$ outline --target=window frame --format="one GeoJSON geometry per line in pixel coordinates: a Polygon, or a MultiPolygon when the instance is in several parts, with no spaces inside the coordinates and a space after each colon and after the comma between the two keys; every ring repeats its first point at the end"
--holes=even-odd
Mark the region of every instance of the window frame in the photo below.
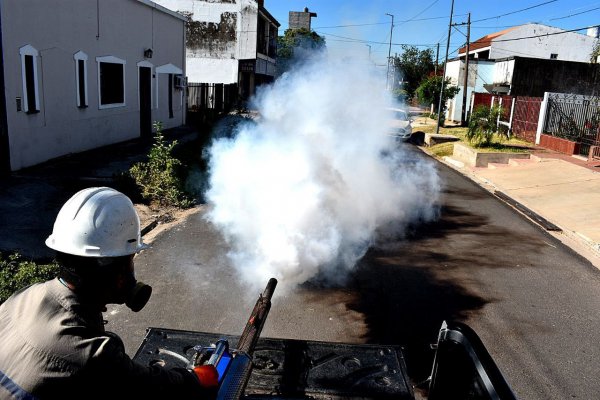
{"type": "MultiPolygon", "coordinates": [[[[183,75],[183,70],[176,66],[171,63],[166,64],[155,67],[156,80],[155,89],[155,93],[156,109],[159,109],[159,89],[160,83],[159,78],[160,74],[168,74],[183,75]]],[[[171,80],[171,85],[167,84],[169,87],[169,91],[171,91],[171,96],[172,96],[173,86],[171,80]]],[[[174,101],[174,97],[171,98],[172,101],[174,101]]],[[[169,79],[167,76],[167,83],[169,79]]],[[[181,105],[183,106],[183,100],[181,105]]],[[[173,106],[173,103],[170,105],[173,106]]]]}
{"type": "Polygon", "coordinates": [[[88,93],[88,81],[87,64],[88,58],[87,54],[82,51],[80,51],[74,54],[75,70],[76,103],[78,108],[86,108],[89,106],[88,93]],[[83,77],[80,76],[82,72],[80,66],[80,62],[83,62],[83,77]],[[83,97],[81,91],[82,89],[81,85],[83,83],[83,97]],[[85,104],[81,104],[82,96],[85,104]]]}
{"type": "Polygon", "coordinates": [[[122,59],[118,58],[114,56],[104,56],[100,57],[96,57],[97,67],[98,94],[98,109],[106,109],[122,107],[126,107],[126,76],[125,69],[126,61],[122,59]],[[121,64],[122,71],[123,85],[123,103],[114,103],[102,104],[102,91],[101,68],[101,63],[116,64],[121,64]]]}
{"type": "Polygon", "coordinates": [[[40,112],[39,80],[38,67],[37,68],[39,54],[38,50],[29,44],[20,48],[19,51],[21,62],[22,83],[23,97],[22,107],[23,111],[29,114],[32,114],[40,112]],[[33,88],[29,88],[27,76],[26,65],[27,57],[32,57],[32,81],[33,88]],[[30,109],[30,100],[29,92],[32,91],[34,96],[34,110],[30,109]]]}

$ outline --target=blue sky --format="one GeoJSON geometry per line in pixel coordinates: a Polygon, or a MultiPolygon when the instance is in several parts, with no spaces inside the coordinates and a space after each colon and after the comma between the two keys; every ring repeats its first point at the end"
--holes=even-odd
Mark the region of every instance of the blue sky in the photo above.
{"type": "MultiPolygon", "coordinates": [[[[306,7],[319,15],[312,20],[312,28],[326,39],[329,51],[336,54],[367,58],[370,49],[372,60],[384,66],[389,49],[391,17],[385,14],[392,14],[394,18],[391,53],[401,53],[401,44],[415,45],[422,49],[428,47],[433,48],[435,57],[436,43],[440,43],[440,60],[444,59],[451,5],[452,0],[406,0],[402,1],[380,0],[265,0],[265,8],[281,23],[280,36],[288,27],[288,11],[301,11],[306,7]]],[[[453,22],[461,23],[467,21],[467,13],[471,12],[471,40],[513,26],[531,22],[540,23],[564,29],[574,29],[600,24],[600,0],[508,0],[498,1],[476,0],[455,0],[454,5],[453,22]]],[[[456,49],[466,42],[466,26],[459,26],[451,31],[450,58],[457,56],[456,49]]]]}

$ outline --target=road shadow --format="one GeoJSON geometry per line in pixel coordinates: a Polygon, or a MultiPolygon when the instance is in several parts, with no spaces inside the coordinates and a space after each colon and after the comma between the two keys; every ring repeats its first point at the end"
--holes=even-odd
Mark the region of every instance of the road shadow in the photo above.
{"type": "MultiPolygon", "coordinates": [[[[339,291],[354,294],[346,297],[346,308],[363,316],[366,329],[362,339],[368,343],[403,345],[409,375],[414,382],[421,382],[430,375],[434,353],[430,345],[436,342],[439,329],[444,320],[465,322],[482,312],[486,304],[502,300],[486,293],[479,284],[473,284],[477,279],[473,271],[484,269],[506,269],[528,267],[532,265],[514,265],[505,248],[518,248],[534,257],[543,243],[521,232],[492,223],[488,217],[460,206],[443,205],[438,220],[413,225],[403,236],[392,237],[372,248],[361,259],[339,291]]],[[[332,294],[313,280],[313,290],[322,290],[328,296],[332,294]]]]}

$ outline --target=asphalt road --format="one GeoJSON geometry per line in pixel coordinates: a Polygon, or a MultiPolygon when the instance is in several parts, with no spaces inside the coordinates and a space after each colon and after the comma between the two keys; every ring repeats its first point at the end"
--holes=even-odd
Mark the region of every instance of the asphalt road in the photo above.
{"type": "MultiPolygon", "coordinates": [[[[403,344],[410,375],[416,382],[429,374],[433,354],[429,349],[443,320],[459,320],[467,323],[478,333],[520,399],[593,399],[600,393],[600,380],[596,378],[600,367],[600,273],[588,262],[494,196],[446,166],[439,164],[438,168],[444,184],[440,220],[414,227],[407,238],[395,240],[368,252],[356,268],[349,282],[342,287],[324,287],[315,282],[306,284],[293,293],[277,294],[262,336],[354,343],[403,344]]],[[[258,294],[239,284],[226,257],[227,247],[223,239],[203,218],[202,208],[183,223],[159,236],[152,247],[136,257],[138,279],[151,283],[154,288],[153,297],[145,309],[136,314],[121,306],[111,307],[106,315],[107,328],[123,336],[128,354],[133,356],[148,326],[239,335],[258,294]]]]}

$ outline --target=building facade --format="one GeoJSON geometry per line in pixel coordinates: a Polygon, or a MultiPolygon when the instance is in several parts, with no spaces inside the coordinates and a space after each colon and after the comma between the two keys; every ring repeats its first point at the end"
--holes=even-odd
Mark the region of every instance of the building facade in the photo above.
{"type": "MultiPolygon", "coordinates": [[[[540,24],[531,23],[513,27],[487,35],[471,43],[469,47],[469,54],[472,58],[489,59],[500,59],[515,56],[531,58],[549,59],[579,62],[590,62],[592,53],[598,37],[598,30],[589,30],[586,35],[575,32],[569,32],[562,29],[540,24]]],[[[463,58],[466,51],[466,47],[459,49],[459,56],[463,58]]]]}
{"type": "Polygon", "coordinates": [[[181,79],[185,74],[185,18],[148,0],[72,0],[58,1],[26,0],[8,0],[0,2],[0,10],[3,95],[2,110],[2,164],[5,170],[16,170],[43,162],[50,159],[140,137],[152,135],[152,121],[161,121],[166,128],[183,125],[185,116],[181,79]]]}
{"type": "Polygon", "coordinates": [[[302,29],[311,30],[311,24],[312,18],[317,17],[317,13],[313,12],[310,12],[308,8],[304,8],[304,11],[300,12],[292,11],[289,12],[288,23],[288,29],[302,29]]]}
{"type": "Polygon", "coordinates": [[[245,100],[254,93],[256,86],[273,80],[276,72],[276,43],[280,24],[264,7],[264,1],[258,0],[158,0],[160,4],[187,17],[186,60],[187,75],[189,83],[237,85],[239,97],[245,100]]]}

